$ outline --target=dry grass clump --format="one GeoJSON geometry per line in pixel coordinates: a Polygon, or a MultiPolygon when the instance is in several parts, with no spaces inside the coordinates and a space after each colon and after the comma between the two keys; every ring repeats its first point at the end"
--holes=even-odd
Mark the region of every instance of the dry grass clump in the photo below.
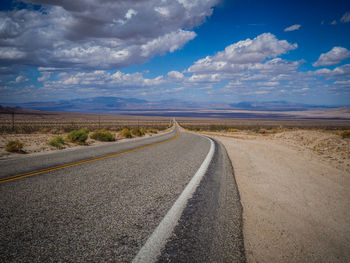
{"type": "Polygon", "coordinates": [[[23,143],[17,140],[13,141],[9,141],[6,145],[5,149],[7,152],[18,153],[24,153],[23,148],[23,143]]]}
{"type": "Polygon", "coordinates": [[[348,138],[350,138],[350,130],[342,130],[344,131],[340,131],[339,134],[343,139],[348,138]]]}
{"type": "Polygon", "coordinates": [[[108,142],[109,141],[115,141],[115,136],[110,132],[106,130],[102,129],[103,130],[98,130],[94,131],[92,135],[90,137],[95,140],[108,142]]]}
{"type": "Polygon", "coordinates": [[[148,132],[147,133],[157,134],[158,132],[158,130],[156,129],[150,129],[146,131],[148,132]]]}
{"type": "Polygon", "coordinates": [[[132,138],[132,136],[131,131],[127,128],[125,128],[123,129],[119,132],[120,137],[121,136],[127,138],[132,138]]]}
{"type": "Polygon", "coordinates": [[[64,138],[61,136],[57,136],[55,137],[50,140],[49,140],[47,144],[51,146],[56,147],[58,149],[64,149],[64,146],[63,146],[65,142],[64,138]]]}
{"type": "Polygon", "coordinates": [[[75,130],[71,131],[67,136],[67,140],[70,142],[81,145],[85,145],[88,138],[89,130],[85,129],[75,130]]]}
{"type": "Polygon", "coordinates": [[[158,129],[150,129],[148,130],[144,128],[135,128],[131,129],[125,128],[119,132],[119,136],[126,138],[139,137],[141,137],[148,133],[156,134],[158,133],[158,129]]]}
{"type": "Polygon", "coordinates": [[[142,129],[136,128],[132,129],[131,130],[131,134],[137,137],[140,137],[145,135],[146,131],[145,129],[141,128],[142,129]]]}
{"type": "Polygon", "coordinates": [[[256,133],[263,134],[274,134],[279,133],[285,131],[285,129],[275,127],[273,128],[261,128],[256,131],[256,133]]]}

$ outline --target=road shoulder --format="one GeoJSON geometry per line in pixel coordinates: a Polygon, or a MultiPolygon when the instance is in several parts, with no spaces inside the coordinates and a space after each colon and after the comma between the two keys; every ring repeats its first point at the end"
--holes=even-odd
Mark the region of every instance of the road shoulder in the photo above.
{"type": "Polygon", "coordinates": [[[212,136],[224,144],[232,161],[243,207],[243,229],[246,254],[248,262],[350,262],[350,256],[349,242],[350,238],[350,199],[348,190],[350,186],[350,177],[348,173],[331,166],[309,151],[303,151],[272,140],[260,140],[256,138],[244,139],[212,136]]]}
{"type": "Polygon", "coordinates": [[[242,230],[242,208],[239,195],[234,177],[231,163],[223,146],[215,140],[215,146],[216,150],[212,161],[204,177],[192,198],[188,202],[186,207],[174,231],[172,236],[168,241],[157,262],[245,262],[244,249],[242,230]]]}

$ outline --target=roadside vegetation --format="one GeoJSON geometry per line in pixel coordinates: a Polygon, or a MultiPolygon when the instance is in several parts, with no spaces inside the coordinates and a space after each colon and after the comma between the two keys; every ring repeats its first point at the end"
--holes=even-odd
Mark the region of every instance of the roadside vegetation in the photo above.
{"type": "Polygon", "coordinates": [[[340,136],[345,139],[346,138],[350,138],[350,130],[342,130],[344,131],[340,131],[340,136]]]}
{"type": "Polygon", "coordinates": [[[73,148],[77,145],[86,145],[96,144],[100,141],[105,142],[110,142],[115,141],[120,138],[128,138],[141,137],[146,135],[151,136],[169,128],[172,124],[169,118],[135,117],[126,118],[122,116],[106,115],[80,114],[50,113],[42,112],[44,113],[26,114],[0,114],[0,157],[9,155],[9,153],[33,153],[45,152],[57,149],[73,148]],[[23,150],[23,145],[25,145],[25,152],[23,150]]]}
{"type": "Polygon", "coordinates": [[[136,137],[141,137],[145,135],[145,129],[133,128],[135,129],[131,129],[131,134],[136,137]]]}
{"type": "Polygon", "coordinates": [[[139,137],[141,137],[147,134],[148,134],[151,136],[153,135],[151,134],[156,134],[160,131],[158,129],[154,129],[138,128],[134,128],[130,129],[128,128],[124,128],[119,132],[119,136],[126,138],[139,137]]]}
{"type": "Polygon", "coordinates": [[[115,141],[115,135],[110,132],[106,130],[102,129],[103,130],[98,130],[94,131],[90,137],[92,139],[105,142],[115,141]]]}
{"type": "Polygon", "coordinates": [[[132,136],[131,131],[127,128],[122,129],[119,133],[119,135],[125,138],[132,138],[132,136]]]}
{"type": "Polygon", "coordinates": [[[350,138],[350,131],[347,126],[335,126],[311,125],[292,125],[288,123],[284,123],[285,125],[280,124],[279,126],[277,122],[276,125],[270,124],[266,124],[262,123],[261,125],[253,125],[256,123],[252,122],[244,125],[240,124],[236,125],[225,124],[193,123],[179,123],[181,127],[191,131],[204,132],[228,132],[232,133],[241,132],[252,132],[258,134],[274,134],[283,132],[287,131],[304,130],[323,131],[331,133],[337,134],[343,138],[350,138]]]}
{"type": "Polygon", "coordinates": [[[88,139],[89,131],[88,129],[84,128],[79,130],[74,130],[68,133],[67,138],[68,141],[79,145],[86,145],[86,140],[88,139]]]}
{"type": "Polygon", "coordinates": [[[6,145],[5,149],[7,152],[18,153],[24,153],[23,148],[23,143],[17,140],[13,141],[9,141],[6,145]]]}
{"type": "Polygon", "coordinates": [[[157,134],[159,132],[155,129],[149,129],[148,131],[147,129],[147,133],[153,134],[157,134]]]}
{"type": "Polygon", "coordinates": [[[237,126],[231,127],[233,126],[219,125],[212,124],[207,126],[201,125],[197,125],[199,126],[193,125],[181,125],[183,128],[194,131],[199,131],[222,132],[226,132],[235,133],[243,131],[248,131],[260,134],[272,134],[282,132],[289,129],[281,126],[279,127],[261,127],[257,126],[245,127],[235,127],[237,126]]]}
{"type": "Polygon", "coordinates": [[[58,149],[64,149],[65,140],[64,139],[62,136],[57,136],[55,137],[50,140],[49,140],[47,144],[54,147],[58,149]]]}

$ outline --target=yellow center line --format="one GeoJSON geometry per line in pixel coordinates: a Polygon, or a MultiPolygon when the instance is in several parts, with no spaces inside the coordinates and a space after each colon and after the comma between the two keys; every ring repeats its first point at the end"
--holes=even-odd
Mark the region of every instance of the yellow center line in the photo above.
{"type": "Polygon", "coordinates": [[[4,178],[0,178],[0,183],[2,183],[20,179],[23,178],[45,173],[70,167],[75,166],[82,164],[108,158],[119,155],[147,148],[161,144],[176,139],[181,134],[177,133],[175,136],[165,140],[151,144],[134,148],[122,151],[97,157],[92,158],[63,165],[53,167],[39,170],[27,173],[17,175],[4,178]]]}

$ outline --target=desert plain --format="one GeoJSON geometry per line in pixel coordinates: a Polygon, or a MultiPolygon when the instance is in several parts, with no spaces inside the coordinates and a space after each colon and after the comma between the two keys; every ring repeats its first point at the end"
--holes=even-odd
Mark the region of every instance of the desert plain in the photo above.
{"type": "MultiPolygon", "coordinates": [[[[329,114],[324,118],[319,118],[319,112],[309,112],[307,116],[288,118],[248,118],[192,118],[180,117],[176,120],[185,130],[202,134],[213,138],[224,145],[231,160],[243,210],[243,228],[245,251],[248,262],[350,262],[350,256],[350,184],[350,137],[346,135],[350,125],[347,112],[342,111],[342,118],[334,117],[334,112],[329,114]]],[[[160,132],[166,132],[172,118],[166,117],[68,114],[36,114],[16,115],[15,130],[11,131],[11,115],[2,115],[2,132],[0,136],[0,158],[13,158],[59,150],[48,145],[47,141],[58,135],[65,137],[70,129],[86,127],[92,130],[101,128],[109,130],[115,134],[117,141],[125,139],[117,134],[124,127],[158,128],[160,132]],[[24,154],[5,152],[5,145],[10,140],[20,140],[24,145],[24,154]]],[[[109,142],[100,142],[89,138],[86,145],[94,145],[109,142]]],[[[66,143],[64,148],[81,147],[90,147],[66,143]]]]}

